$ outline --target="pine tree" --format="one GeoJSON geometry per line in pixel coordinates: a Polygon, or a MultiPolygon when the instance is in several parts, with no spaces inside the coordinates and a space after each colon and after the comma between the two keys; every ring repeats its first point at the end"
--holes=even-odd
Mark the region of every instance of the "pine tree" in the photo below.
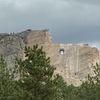
{"type": "MultiPolygon", "coordinates": [[[[23,90],[24,93],[23,98],[26,100],[64,100],[62,99],[58,99],[55,97],[62,95],[61,91],[58,91],[58,87],[57,85],[59,81],[57,80],[61,79],[61,76],[59,75],[55,75],[54,77],[54,72],[55,68],[50,63],[50,58],[48,57],[46,57],[46,53],[44,52],[42,47],[40,48],[39,49],[38,45],[34,45],[33,48],[27,47],[25,49],[25,59],[23,60],[18,60],[18,64],[17,66],[19,70],[20,74],[20,78],[19,82],[20,86],[23,90]]],[[[64,83],[62,79],[61,81],[64,83]]],[[[60,87],[59,88],[60,90],[60,87]]]]}
{"type": "Polygon", "coordinates": [[[100,64],[96,63],[96,65],[94,66],[92,66],[94,74],[93,72],[93,75],[88,75],[88,80],[82,83],[83,84],[79,87],[78,96],[79,100],[100,100],[100,64]]]}
{"type": "Polygon", "coordinates": [[[17,86],[17,82],[14,78],[14,74],[15,74],[14,70],[12,71],[8,68],[6,63],[2,55],[0,58],[0,100],[16,100],[20,99],[21,95],[20,96],[21,91],[18,85],[17,86]]]}
{"type": "Polygon", "coordinates": [[[5,61],[4,60],[2,56],[0,58],[0,100],[12,100],[12,92],[13,90],[12,86],[13,82],[11,78],[10,74],[5,61]]]}

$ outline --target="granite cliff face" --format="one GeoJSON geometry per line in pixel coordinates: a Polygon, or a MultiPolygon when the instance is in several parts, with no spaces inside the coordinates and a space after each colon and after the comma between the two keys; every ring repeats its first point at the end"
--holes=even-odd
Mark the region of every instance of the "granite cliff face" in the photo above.
{"type": "Polygon", "coordinates": [[[69,84],[79,85],[81,83],[81,79],[83,82],[87,77],[88,73],[91,73],[92,71],[91,64],[96,63],[94,62],[99,62],[100,60],[99,50],[97,48],[91,47],[86,44],[53,44],[51,40],[51,36],[48,30],[33,30],[29,29],[27,30],[19,33],[13,34],[15,33],[9,34],[4,33],[0,34],[0,54],[4,55],[5,58],[9,67],[12,67],[14,64],[16,58],[24,58],[24,48],[25,46],[29,46],[31,47],[35,44],[39,44],[39,46],[43,46],[45,51],[46,51],[47,55],[51,57],[51,62],[56,68],[55,74],[56,73],[58,73],[62,75],[65,81],[69,84]]]}

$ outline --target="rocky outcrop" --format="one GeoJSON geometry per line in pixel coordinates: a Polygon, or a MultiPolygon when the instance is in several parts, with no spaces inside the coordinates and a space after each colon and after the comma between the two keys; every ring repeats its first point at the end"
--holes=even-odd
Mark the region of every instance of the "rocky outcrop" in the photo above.
{"type": "Polygon", "coordinates": [[[13,33],[9,34],[5,33],[0,34],[0,54],[2,54],[5,58],[9,67],[11,67],[14,65],[16,57],[17,58],[24,58],[24,48],[25,46],[29,46],[31,47],[35,44],[39,44],[39,46],[43,46],[45,51],[46,51],[47,55],[51,57],[51,62],[56,68],[55,74],[56,73],[58,73],[62,75],[65,81],[69,84],[79,85],[81,83],[81,79],[83,82],[87,77],[87,75],[91,73],[91,64],[96,63],[94,62],[99,62],[100,60],[99,50],[97,48],[91,47],[86,44],[53,44],[51,40],[51,36],[48,30],[34,30],[28,29],[28,30],[18,33],[13,33]]]}
{"type": "Polygon", "coordinates": [[[22,50],[25,46],[25,45],[22,39],[20,38],[18,38],[20,37],[13,34],[0,34],[0,54],[3,55],[6,60],[8,66],[11,67],[12,67],[15,62],[15,59],[18,58],[22,58],[23,57],[23,53],[22,50]]]}

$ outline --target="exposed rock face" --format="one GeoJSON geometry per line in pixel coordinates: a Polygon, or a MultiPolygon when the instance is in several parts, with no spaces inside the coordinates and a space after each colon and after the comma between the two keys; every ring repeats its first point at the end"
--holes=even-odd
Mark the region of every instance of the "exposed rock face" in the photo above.
{"type": "Polygon", "coordinates": [[[91,64],[96,63],[94,62],[99,62],[100,59],[99,50],[96,48],[91,47],[86,44],[52,44],[51,37],[48,31],[46,30],[31,30],[29,29],[20,33],[14,34],[0,34],[0,54],[3,54],[6,60],[9,67],[12,67],[14,63],[16,58],[23,58],[24,56],[24,47],[26,46],[30,46],[31,48],[34,44],[38,44],[43,46],[45,51],[46,51],[47,55],[51,57],[51,61],[54,66],[56,67],[56,69],[55,73],[57,73],[61,74],[67,83],[70,84],[78,85],[80,84],[80,80],[85,80],[89,72],[90,74],[91,72],[91,64]]]}
{"type": "Polygon", "coordinates": [[[51,58],[52,62],[56,67],[56,72],[61,74],[68,83],[69,84],[74,83],[74,85],[78,85],[82,82],[79,81],[83,80],[82,81],[86,79],[88,74],[90,74],[92,70],[91,67],[92,63],[99,62],[100,56],[99,57],[99,52],[97,48],[93,48],[87,45],[75,45],[71,44],[73,45],[58,44],[54,44],[50,46],[46,50],[48,54],[51,58]],[[61,48],[63,51],[63,53],[60,52],[61,48]]]}
{"type": "Polygon", "coordinates": [[[0,34],[0,54],[2,54],[5,58],[9,67],[12,67],[15,62],[15,59],[18,58],[22,58],[23,57],[23,53],[22,50],[25,46],[25,45],[22,39],[18,36],[11,34],[0,34]]]}

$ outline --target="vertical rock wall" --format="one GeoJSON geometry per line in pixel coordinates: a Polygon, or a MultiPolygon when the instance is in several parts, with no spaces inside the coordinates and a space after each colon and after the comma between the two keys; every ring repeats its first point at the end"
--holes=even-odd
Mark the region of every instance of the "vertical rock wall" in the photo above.
{"type": "Polygon", "coordinates": [[[23,58],[24,56],[24,48],[25,46],[29,46],[31,47],[35,44],[39,44],[39,46],[43,46],[45,51],[46,51],[47,55],[51,57],[51,62],[56,68],[56,69],[55,73],[57,73],[61,74],[67,83],[70,84],[78,85],[80,84],[80,80],[85,80],[89,72],[90,74],[91,72],[91,64],[97,62],[99,62],[100,60],[99,50],[96,48],[91,47],[86,44],[54,44],[52,43],[50,33],[46,30],[32,30],[28,29],[28,30],[15,34],[0,34],[0,54],[4,55],[5,58],[9,67],[14,65],[15,59],[18,58],[23,58]],[[63,50],[62,52],[61,54],[61,50],[63,50]]]}
{"type": "Polygon", "coordinates": [[[45,50],[47,51],[47,54],[51,57],[52,65],[53,63],[55,67],[56,65],[56,73],[60,73],[64,78],[67,82],[69,84],[73,84],[74,82],[74,85],[78,85],[87,78],[87,75],[91,73],[92,70],[91,66],[92,64],[100,61],[100,59],[99,50],[96,48],[94,48],[84,44],[85,45],[75,44],[77,45],[69,44],[53,44],[45,50]],[[60,54],[59,50],[62,49],[64,50],[64,53],[62,54],[60,54]]]}

